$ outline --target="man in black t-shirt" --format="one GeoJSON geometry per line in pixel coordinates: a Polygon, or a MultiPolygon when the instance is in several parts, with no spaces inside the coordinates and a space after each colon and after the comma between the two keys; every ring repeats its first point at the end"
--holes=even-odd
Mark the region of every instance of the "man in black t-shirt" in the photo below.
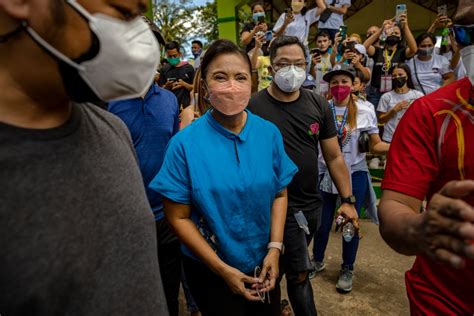
{"type": "Polygon", "coordinates": [[[167,64],[161,68],[159,85],[173,92],[176,96],[178,100],[178,104],[183,108],[189,106],[190,102],[190,92],[193,88],[194,73],[195,73],[193,66],[187,62],[182,60],[182,55],[180,51],[180,46],[177,42],[173,41],[165,45],[167,64]]]}
{"type": "Polygon", "coordinates": [[[286,273],[288,294],[296,315],[317,315],[308,273],[312,268],[307,247],[320,222],[322,201],[318,189],[318,142],[321,146],[322,152],[335,183],[344,202],[338,212],[357,226],[357,212],[351,203],[353,199],[350,183],[349,173],[345,164],[337,139],[337,134],[332,113],[325,99],[308,90],[300,88],[305,78],[306,58],[305,49],[296,37],[280,36],[273,41],[270,50],[270,55],[273,79],[270,87],[255,94],[251,99],[249,106],[250,111],[274,123],[282,133],[286,152],[297,166],[299,170],[288,187],[288,207],[284,238],[285,250],[282,259],[282,271],[286,273]]]}

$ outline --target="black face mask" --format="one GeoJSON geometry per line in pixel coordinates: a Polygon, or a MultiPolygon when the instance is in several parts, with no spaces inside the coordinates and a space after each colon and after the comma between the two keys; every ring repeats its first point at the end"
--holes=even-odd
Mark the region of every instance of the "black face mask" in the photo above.
{"type": "Polygon", "coordinates": [[[394,89],[401,88],[405,85],[407,81],[407,77],[399,77],[397,78],[393,78],[392,81],[392,86],[394,89]]]}
{"type": "Polygon", "coordinates": [[[386,42],[387,45],[392,46],[396,45],[400,42],[400,38],[399,37],[395,35],[390,35],[392,36],[388,36],[385,42],[386,42]]]}

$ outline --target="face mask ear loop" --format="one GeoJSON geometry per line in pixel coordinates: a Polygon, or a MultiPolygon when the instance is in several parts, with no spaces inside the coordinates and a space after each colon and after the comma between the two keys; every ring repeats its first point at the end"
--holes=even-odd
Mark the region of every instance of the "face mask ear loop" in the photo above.
{"type": "Polygon", "coordinates": [[[78,13],[86,19],[88,20],[88,21],[93,19],[94,17],[86,10],[79,4],[78,4],[76,0],[67,0],[66,2],[78,13]]]}
{"type": "Polygon", "coordinates": [[[31,37],[31,38],[41,46],[42,46],[53,55],[60,59],[64,62],[80,71],[82,71],[86,68],[74,62],[69,58],[52,46],[47,42],[35,31],[28,25],[27,21],[22,21],[22,24],[26,31],[31,37]]]}

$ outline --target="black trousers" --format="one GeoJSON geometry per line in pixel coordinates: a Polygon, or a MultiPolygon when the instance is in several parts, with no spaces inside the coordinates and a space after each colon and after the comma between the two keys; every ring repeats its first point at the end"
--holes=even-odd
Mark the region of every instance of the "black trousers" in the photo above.
{"type": "Polygon", "coordinates": [[[171,230],[168,223],[165,219],[163,219],[156,221],[156,225],[158,248],[158,254],[161,276],[166,299],[170,316],[179,316],[179,302],[178,300],[181,276],[182,255],[180,242],[176,236],[171,230]]]}
{"type": "Polygon", "coordinates": [[[270,292],[270,303],[254,302],[248,301],[242,296],[233,293],[223,279],[210,270],[207,266],[196,260],[183,255],[183,262],[184,270],[188,285],[193,296],[203,316],[220,316],[224,315],[229,316],[280,316],[280,287],[277,285],[274,290],[270,292]]]}

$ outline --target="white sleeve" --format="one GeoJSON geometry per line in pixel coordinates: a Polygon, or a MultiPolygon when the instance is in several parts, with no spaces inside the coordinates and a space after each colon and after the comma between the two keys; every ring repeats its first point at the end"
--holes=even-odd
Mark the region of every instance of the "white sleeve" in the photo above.
{"type": "Polygon", "coordinates": [[[440,71],[441,75],[445,75],[445,74],[453,72],[452,68],[451,70],[450,68],[450,64],[449,60],[445,57],[443,56],[439,56],[440,58],[440,62],[441,66],[440,71]]]}
{"type": "Polygon", "coordinates": [[[316,16],[317,10],[319,10],[319,8],[317,7],[307,11],[306,15],[309,16],[308,23],[309,21],[309,25],[310,25],[318,21],[319,21],[319,19],[320,15],[316,16]]]}
{"type": "Polygon", "coordinates": [[[370,136],[372,134],[377,134],[379,133],[378,124],[377,118],[375,113],[376,112],[371,109],[369,109],[370,111],[368,112],[369,126],[367,130],[370,136]]]}
{"type": "Polygon", "coordinates": [[[342,0],[341,3],[341,7],[344,5],[348,5],[349,8],[351,5],[351,0],[342,0]]]}
{"type": "Polygon", "coordinates": [[[390,100],[390,96],[388,91],[387,93],[383,94],[381,98],[377,107],[377,111],[381,112],[382,113],[387,113],[390,109],[389,104],[390,100]]]}
{"type": "Polygon", "coordinates": [[[275,24],[273,28],[273,32],[278,32],[281,28],[283,24],[285,17],[286,13],[282,13],[275,24]]]}

